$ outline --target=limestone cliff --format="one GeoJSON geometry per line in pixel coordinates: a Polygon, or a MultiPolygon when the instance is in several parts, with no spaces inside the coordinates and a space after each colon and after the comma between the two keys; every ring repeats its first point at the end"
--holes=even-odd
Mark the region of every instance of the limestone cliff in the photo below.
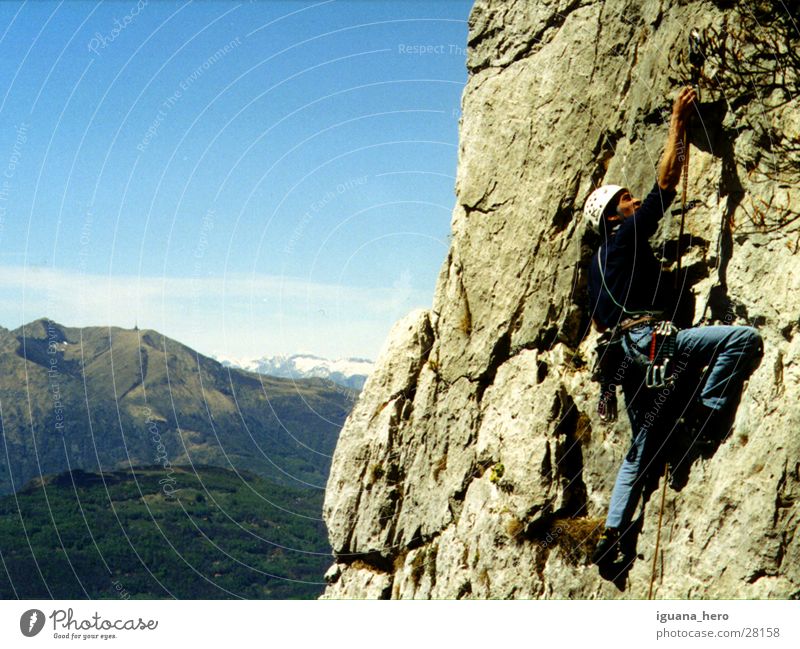
{"type": "MultiPolygon", "coordinates": [[[[515,0],[478,0],[471,13],[468,47],[469,80],[465,90],[451,248],[440,275],[431,312],[415,312],[397,324],[340,437],[328,485],[324,513],[337,561],[328,574],[327,597],[393,598],[646,598],[651,574],[661,491],[644,502],[634,561],[621,575],[603,575],[587,561],[601,527],[614,477],[631,438],[626,416],[609,428],[595,414],[597,387],[589,378],[595,339],[586,312],[585,268],[595,240],[580,215],[583,202],[596,184],[613,181],[645,194],[653,184],[674,93],[694,75],[701,90],[700,113],[692,127],[688,197],[697,202],[688,215],[683,261],[694,322],[756,325],[765,339],[765,358],[747,383],[732,431],[710,452],[685,456],[685,479],[668,487],[654,581],[656,598],[784,598],[800,596],[800,539],[797,530],[800,483],[800,187],[800,102],[798,95],[798,17],[787,3],[673,0],[515,0]],[[686,39],[696,29],[703,43],[702,70],[689,64],[686,39]]],[[[669,213],[653,241],[667,268],[674,267],[679,220],[669,213]]]]}

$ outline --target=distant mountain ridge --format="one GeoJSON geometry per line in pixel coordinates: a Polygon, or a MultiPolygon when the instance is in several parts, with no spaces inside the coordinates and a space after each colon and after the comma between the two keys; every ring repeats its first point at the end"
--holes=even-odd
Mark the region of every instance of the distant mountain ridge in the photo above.
{"type": "Polygon", "coordinates": [[[274,377],[295,379],[316,378],[327,379],[342,386],[360,391],[374,366],[373,362],[367,359],[359,358],[351,358],[332,360],[309,354],[294,354],[289,356],[280,355],[249,360],[244,360],[221,357],[214,357],[227,367],[233,367],[274,377]]]}
{"type": "Polygon", "coordinates": [[[351,407],[352,399],[325,380],[290,381],[227,367],[154,330],[107,327],[70,328],[42,318],[12,331],[0,329],[0,396],[4,449],[0,463],[0,495],[17,489],[39,475],[69,470],[111,471],[135,464],[163,464],[166,470],[178,465],[202,464],[252,472],[283,485],[322,490],[339,430],[351,407]]]}

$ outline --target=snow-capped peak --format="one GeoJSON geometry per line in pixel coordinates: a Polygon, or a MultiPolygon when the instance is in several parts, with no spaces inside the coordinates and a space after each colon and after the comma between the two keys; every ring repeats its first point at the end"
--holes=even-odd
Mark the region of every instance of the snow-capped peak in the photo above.
{"type": "Polygon", "coordinates": [[[307,378],[325,378],[343,386],[360,390],[373,368],[374,363],[366,359],[360,358],[351,358],[332,360],[326,359],[312,354],[296,354],[289,356],[275,356],[249,360],[237,359],[220,355],[214,357],[224,365],[230,366],[271,376],[296,379],[307,378]]]}

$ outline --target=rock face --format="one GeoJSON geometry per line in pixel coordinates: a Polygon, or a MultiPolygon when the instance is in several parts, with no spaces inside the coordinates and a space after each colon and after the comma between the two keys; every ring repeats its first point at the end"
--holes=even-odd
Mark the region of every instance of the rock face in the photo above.
{"type": "MultiPolygon", "coordinates": [[[[323,510],[335,555],[326,598],[644,598],[652,575],[658,598],[800,598],[800,537],[797,532],[800,473],[800,147],[797,34],[785,4],[675,0],[576,2],[568,0],[477,0],[470,17],[468,65],[471,73],[463,98],[460,153],[450,252],[442,268],[431,312],[415,312],[396,325],[338,441],[323,510]],[[625,412],[614,426],[604,426],[595,413],[598,386],[589,378],[596,334],[588,324],[585,268],[596,242],[580,215],[583,202],[594,187],[607,181],[628,186],[641,196],[652,187],[674,95],[694,72],[701,90],[700,116],[692,121],[688,196],[698,202],[688,215],[683,265],[688,271],[685,293],[694,322],[756,325],[765,341],[765,357],[745,387],[732,431],[711,452],[691,457],[684,481],[667,487],[656,572],[652,573],[662,483],[641,505],[635,559],[613,580],[588,562],[603,522],[615,474],[631,440],[625,412]],[[689,65],[687,41],[694,28],[705,46],[702,71],[689,65]]],[[[668,214],[653,241],[667,269],[675,266],[678,219],[668,214]]]]}

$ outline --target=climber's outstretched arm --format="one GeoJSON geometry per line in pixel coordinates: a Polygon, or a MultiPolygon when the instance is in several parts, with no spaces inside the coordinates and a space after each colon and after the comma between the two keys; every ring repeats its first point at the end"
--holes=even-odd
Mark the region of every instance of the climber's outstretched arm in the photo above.
{"type": "Polygon", "coordinates": [[[689,118],[692,112],[696,94],[692,87],[686,86],[680,90],[673,106],[669,133],[664,151],[659,165],[658,176],[658,184],[663,189],[675,190],[680,180],[681,172],[684,155],[682,150],[684,137],[689,118]]]}

